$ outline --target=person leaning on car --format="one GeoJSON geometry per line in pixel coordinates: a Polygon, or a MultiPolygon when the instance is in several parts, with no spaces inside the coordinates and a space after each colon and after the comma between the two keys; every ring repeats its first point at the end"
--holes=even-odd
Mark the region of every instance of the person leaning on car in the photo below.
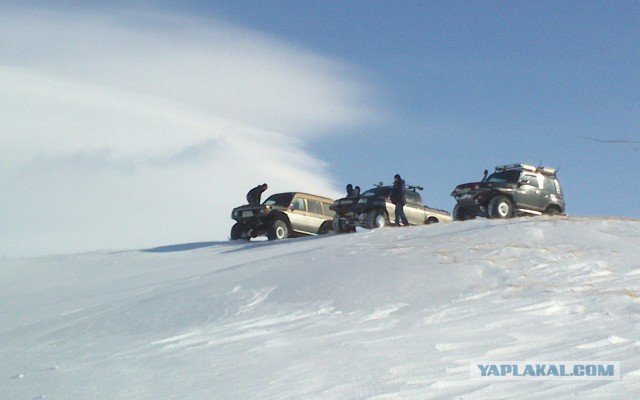
{"type": "Polygon", "coordinates": [[[246,196],[247,201],[249,205],[256,206],[260,205],[261,196],[263,192],[267,190],[268,186],[265,182],[264,184],[260,185],[257,186],[249,191],[246,196]]]}
{"type": "Polygon", "coordinates": [[[409,226],[408,221],[403,209],[406,202],[406,191],[405,182],[398,173],[394,177],[394,181],[392,189],[390,195],[390,199],[392,203],[396,205],[395,216],[395,222],[398,227],[401,221],[404,226],[409,226]]]}

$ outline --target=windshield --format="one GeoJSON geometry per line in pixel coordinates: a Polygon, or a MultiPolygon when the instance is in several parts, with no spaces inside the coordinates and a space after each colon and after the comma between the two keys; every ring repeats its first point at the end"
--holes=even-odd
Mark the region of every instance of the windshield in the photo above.
{"type": "Polygon", "coordinates": [[[377,196],[384,197],[388,196],[392,188],[388,187],[376,187],[365,191],[362,195],[362,196],[369,197],[377,196]]]}
{"type": "Polygon", "coordinates": [[[290,204],[293,197],[293,193],[282,193],[280,194],[275,194],[271,196],[264,201],[263,205],[277,205],[285,207],[289,207],[290,204]]]}
{"type": "Polygon", "coordinates": [[[520,170],[510,170],[506,171],[497,172],[492,174],[487,178],[485,182],[508,183],[517,183],[520,175],[520,170]]]}

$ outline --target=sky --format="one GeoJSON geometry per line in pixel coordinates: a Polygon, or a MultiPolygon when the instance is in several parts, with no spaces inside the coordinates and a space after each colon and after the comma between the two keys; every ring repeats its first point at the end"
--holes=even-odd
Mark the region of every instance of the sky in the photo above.
{"type": "Polygon", "coordinates": [[[449,193],[458,184],[480,179],[484,170],[502,164],[520,162],[558,168],[570,215],[640,217],[638,179],[640,144],[604,143],[596,140],[640,140],[640,2],[413,1],[359,1],[337,2],[297,1],[135,1],[131,2],[7,1],[0,4],[0,257],[22,257],[97,250],[116,250],[229,238],[231,208],[244,203],[246,192],[259,183],[269,182],[269,193],[299,190],[335,198],[341,196],[347,182],[367,188],[398,173],[410,183],[426,186],[422,194],[428,206],[451,210],[455,204],[449,193]]]}

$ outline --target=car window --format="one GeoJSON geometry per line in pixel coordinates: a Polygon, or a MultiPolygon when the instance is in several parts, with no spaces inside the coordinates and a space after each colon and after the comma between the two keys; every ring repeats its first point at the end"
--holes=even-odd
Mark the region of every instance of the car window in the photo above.
{"type": "Polygon", "coordinates": [[[527,174],[523,174],[521,179],[520,180],[521,183],[527,183],[537,188],[539,188],[539,184],[537,175],[527,174]]]}
{"type": "Polygon", "coordinates": [[[418,193],[411,191],[407,191],[406,194],[406,200],[408,204],[418,205],[422,205],[421,197],[420,197],[418,193]]]}
{"type": "Polygon", "coordinates": [[[517,183],[520,172],[517,170],[509,170],[507,171],[502,171],[491,174],[486,180],[486,182],[504,183],[506,182],[513,183],[517,183]]]}
{"type": "Polygon", "coordinates": [[[283,193],[279,194],[275,194],[269,197],[263,204],[264,205],[279,205],[285,207],[289,206],[290,203],[293,196],[293,194],[291,193],[283,193]]]}
{"type": "Polygon", "coordinates": [[[294,198],[290,206],[292,209],[296,210],[305,211],[305,207],[304,200],[303,198],[294,198]]]}
{"type": "Polygon", "coordinates": [[[322,211],[320,202],[316,200],[307,199],[307,202],[308,212],[316,214],[322,214],[322,211]]]}
{"type": "Polygon", "coordinates": [[[381,187],[376,187],[368,190],[363,193],[362,192],[362,196],[367,197],[379,196],[383,196],[385,197],[389,195],[391,191],[391,187],[385,186],[381,187]]]}
{"type": "Polygon", "coordinates": [[[322,206],[322,207],[324,215],[333,217],[335,214],[335,212],[329,208],[332,204],[330,203],[324,203],[323,201],[322,206]]]}
{"type": "Polygon", "coordinates": [[[544,176],[543,180],[544,190],[552,193],[556,193],[557,192],[555,183],[553,178],[548,176],[544,176]]]}

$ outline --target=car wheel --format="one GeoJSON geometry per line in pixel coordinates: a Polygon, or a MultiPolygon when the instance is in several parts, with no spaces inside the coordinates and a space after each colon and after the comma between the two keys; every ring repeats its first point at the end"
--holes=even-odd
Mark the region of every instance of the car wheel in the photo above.
{"type": "Polygon", "coordinates": [[[343,221],[336,215],[333,220],[332,225],[333,231],[337,233],[344,233],[355,232],[355,228],[354,226],[350,226],[343,221]]]}
{"type": "Polygon", "coordinates": [[[385,214],[381,211],[373,211],[375,212],[370,212],[367,216],[367,225],[370,229],[381,228],[387,225],[387,219],[385,214]]]}
{"type": "Polygon", "coordinates": [[[434,217],[429,217],[431,218],[428,218],[426,222],[424,223],[428,225],[430,224],[434,224],[439,223],[439,221],[438,219],[434,217]]]}
{"type": "Polygon", "coordinates": [[[547,208],[548,209],[544,212],[548,215],[556,216],[561,214],[561,210],[557,207],[555,206],[551,206],[547,208]]]}
{"type": "Polygon", "coordinates": [[[467,214],[464,208],[463,208],[456,204],[456,206],[454,206],[453,213],[453,219],[456,221],[464,221],[470,218],[467,214]]]}
{"type": "Polygon", "coordinates": [[[513,206],[511,202],[507,197],[501,196],[497,196],[490,200],[488,209],[490,218],[502,219],[511,218],[513,215],[513,206]]]}
{"type": "Polygon", "coordinates": [[[232,240],[237,240],[242,239],[249,240],[249,238],[244,235],[245,233],[242,224],[238,223],[235,223],[231,229],[230,238],[232,240]]]}
{"type": "Polygon", "coordinates": [[[318,234],[328,234],[332,229],[332,222],[331,224],[328,220],[321,225],[319,229],[318,234]]]}
{"type": "Polygon", "coordinates": [[[275,220],[271,225],[267,233],[268,240],[281,240],[286,239],[289,235],[289,229],[287,225],[284,221],[280,220],[275,220]]]}

